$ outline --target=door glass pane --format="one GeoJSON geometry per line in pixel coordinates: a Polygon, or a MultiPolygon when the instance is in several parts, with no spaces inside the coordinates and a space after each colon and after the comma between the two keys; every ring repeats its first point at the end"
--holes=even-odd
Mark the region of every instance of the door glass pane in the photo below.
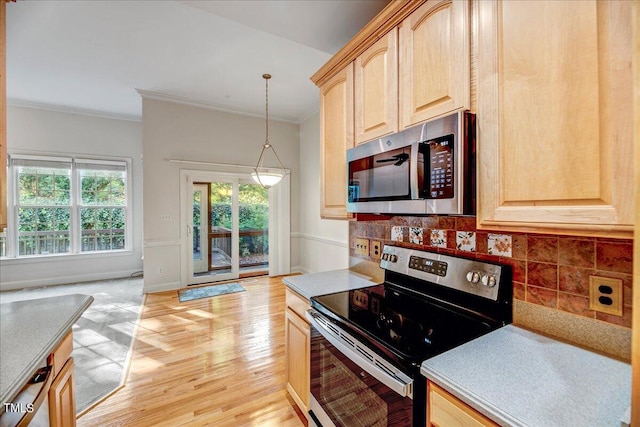
{"type": "Polygon", "coordinates": [[[261,269],[260,270],[268,269],[268,258],[269,248],[268,235],[269,213],[269,197],[268,190],[257,184],[239,184],[239,231],[240,271],[261,269]]]}
{"type": "Polygon", "coordinates": [[[192,198],[193,214],[192,222],[193,226],[192,232],[193,238],[193,270],[194,274],[206,274],[209,270],[208,230],[208,206],[207,202],[209,192],[207,184],[194,184],[193,199],[192,198]]]}
{"type": "Polygon", "coordinates": [[[218,182],[212,182],[210,192],[211,212],[209,238],[211,249],[211,272],[217,274],[230,273],[232,265],[232,191],[233,187],[232,183],[218,182]]]}

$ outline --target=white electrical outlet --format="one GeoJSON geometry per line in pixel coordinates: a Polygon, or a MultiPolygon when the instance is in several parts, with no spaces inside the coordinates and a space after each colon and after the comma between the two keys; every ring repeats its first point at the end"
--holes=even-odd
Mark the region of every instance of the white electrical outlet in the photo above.
{"type": "Polygon", "coordinates": [[[163,275],[165,271],[163,267],[160,267],[159,270],[159,274],[162,275],[163,275]]]}

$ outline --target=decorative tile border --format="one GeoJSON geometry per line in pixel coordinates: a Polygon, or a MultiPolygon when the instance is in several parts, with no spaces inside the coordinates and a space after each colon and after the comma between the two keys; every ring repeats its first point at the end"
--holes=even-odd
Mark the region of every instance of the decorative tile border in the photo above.
{"type": "Polygon", "coordinates": [[[410,243],[420,245],[424,244],[423,243],[423,228],[419,227],[410,227],[409,232],[409,239],[410,243]]]}
{"type": "Polygon", "coordinates": [[[469,252],[476,252],[476,233],[467,231],[456,231],[456,245],[457,249],[462,251],[469,252]]]}
{"type": "Polygon", "coordinates": [[[508,235],[496,234],[488,234],[488,253],[492,255],[510,257],[512,256],[512,236],[508,235]]]}
{"type": "Polygon", "coordinates": [[[394,216],[376,220],[353,221],[349,226],[349,241],[352,248],[356,237],[377,240],[385,244],[407,245],[444,253],[451,253],[509,264],[513,270],[514,299],[548,307],[559,312],[566,312],[629,328],[631,327],[633,293],[632,288],[633,240],[625,240],[588,237],[552,235],[542,235],[534,233],[489,233],[475,228],[475,217],[463,216],[394,216]],[[608,277],[623,279],[623,316],[614,316],[592,311],[588,307],[588,277],[593,274],[608,277]]]}
{"type": "Polygon", "coordinates": [[[430,235],[430,242],[431,246],[442,248],[447,248],[447,231],[438,229],[432,229],[430,235]]]}
{"type": "Polygon", "coordinates": [[[403,227],[401,226],[395,226],[391,227],[391,240],[394,241],[402,242],[403,240],[403,227]]]}

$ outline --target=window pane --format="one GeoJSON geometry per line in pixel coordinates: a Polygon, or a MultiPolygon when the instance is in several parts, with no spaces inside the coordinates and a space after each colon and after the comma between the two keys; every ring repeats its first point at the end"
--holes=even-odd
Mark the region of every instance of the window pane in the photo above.
{"type": "Polygon", "coordinates": [[[82,226],[82,236],[81,240],[83,252],[92,251],[120,250],[125,248],[125,208],[104,208],[86,207],[80,209],[81,222],[82,226]]]}
{"type": "Polygon", "coordinates": [[[81,192],[81,204],[86,206],[93,205],[115,205],[122,206],[126,204],[125,175],[125,171],[80,170],[81,192]]]}
{"type": "Polygon", "coordinates": [[[66,205],[70,203],[70,170],[45,167],[40,168],[36,167],[24,167],[18,167],[18,205],[45,205],[49,206],[58,205],[66,205]]]}
{"type": "Polygon", "coordinates": [[[84,208],[80,210],[81,215],[81,230],[90,230],[95,229],[95,210],[93,209],[84,208]]]}
{"type": "Polygon", "coordinates": [[[68,253],[70,250],[70,238],[69,234],[70,222],[70,208],[19,208],[18,213],[18,255],[23,256],[68,253]]]}
{"type": "Polygon", "coordinates": [[[111,182],[111,186],[110,190],[111,190],[110,200],[113,205],[125,205],[126,200],[125,197],[125,180],[122,178],[114,178],[111,182]]]}
{"type": "Polygon", "coordinates": [[[36,230],[36,209],[32,208],[20,208],[18,211],[18,232],[30,232],[36,230]]]}
{"type": "Polygon", "coordinates": [[[36,194],[37,188],[36,183],[37,175],[29,174],[18,174],[18,181],[19,189],[18,193],[19,203],[24,205],[27,204],[36,204],[36,194]]]}
{"type": "Polygon", "coordinates": [[[70,194],[71,194],[70,189],[71,181],[69,176],[64,176],[56,175],[55,180],[55,200],[56,204],[61,205],[67,205],[71,203],[70,194]]]}

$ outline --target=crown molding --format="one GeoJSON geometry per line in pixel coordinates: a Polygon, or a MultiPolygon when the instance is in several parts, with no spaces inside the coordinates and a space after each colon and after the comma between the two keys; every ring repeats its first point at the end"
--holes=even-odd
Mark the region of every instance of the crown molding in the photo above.
{"type": "Polygon", "coordinates": [[[7,106],[19,107],[42,110],[79,115],[102,118],[112,119],[136,122],[142,122],[142,117],[137,115],[133,115],[116,113],[96,110],[73,107],[68,106],[43,103],[31,101],[7,98],[7,106]]]}
{"type": "Polygon", "coordinates": [[[311,77],[312,82],[318,86],[321,86],[329,80],[336,74],[392,29],[397,26],[408,16],[427,0],[392,0],[364,27],[340,50],[311,77]]]}
{"type": "MultiPolygon", "coordinates": [[[[246,116],[264,119],[265,115],[225,105],[217,104],[206,101],[193,99],[184,97],[156,92],[140,89],[135,89],[143,99],[150,99],[160,101],[168,102],[195,107],[202,108],[224,112],[246,116]]],[[[299,121],[289,119],[278,116],[269,115],[269,119],[271,120],[295,124],[300,124],[299,121]]]]}

